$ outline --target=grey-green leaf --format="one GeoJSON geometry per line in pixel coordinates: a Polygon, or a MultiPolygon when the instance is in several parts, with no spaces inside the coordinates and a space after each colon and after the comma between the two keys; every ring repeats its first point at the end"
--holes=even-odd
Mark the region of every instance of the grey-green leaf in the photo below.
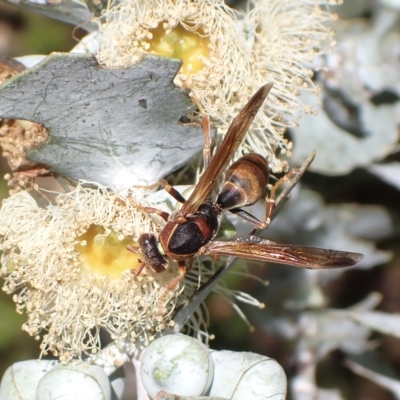
{"type": "Polygon", "coordinates": [[[50,137],[46,145],[27,154],[29,159],[47,165],[52,172],[76,180],[83,179],[120,189],[139,184],[151,184],[184,164],[203,148],[204,138],[199,124],[182,124],[179,118],[189,112],[193,105],[186,91],[178,90],[172,82],[182,63],[178,60],[150,55],[134,66],[118,69],[107,69],[100,67],[91,55],[52,54],[40,63],[8,81],[0,89],[0,117],[23,119],[41,123],[48,129],[50,137]]]}

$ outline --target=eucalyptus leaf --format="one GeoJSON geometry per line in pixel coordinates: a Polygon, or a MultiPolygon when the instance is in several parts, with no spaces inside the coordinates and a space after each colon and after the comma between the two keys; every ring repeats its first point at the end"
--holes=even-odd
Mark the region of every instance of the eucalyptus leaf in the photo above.
{"type": "Polygon", "coordinates": [[[387,313],[379,311],[370,311],[356,310],[351,313],[350,317],[361,324],[362,324],[373,330],[396,337],[396,338],[400,338],[400,314],[387,313]]]}
{"type": "Polygon", "coordinates": [[[399,377],[397,373],[390,363],[380,351],[375,349],[361,354],[348,354],[346,361],[350,361],[358,364],[378,374],[384,375],[389,378],[396,380],[399,380],[399,377]]]}
{"type": "Polygon", "coordinates": [[[183,165],[203,148],[204,138],[200,126],[196,124],[183,124],[179,119],[188,113],[193,105],[186,91],[178,90],[171,82],[182,64],[180,60],[150,55],[134,66],[118,69],[104,69],[89,55],[52,54],[37,65],[7,81],[0,89],[0,117],[28,120],[43,124],[49,133],[48,142],[42,148],[29,151],[27,156],[30,160],[46,165],[54,173],[76,180],[82,179],[95,182],[121,190],[134,185],[152,184],[162,177],[183,165]]]}
{"type": "MultiPolygon", "coordinates": [[[[376,306],[377,294],[372,294],[359,303],[347,309],[319,309],[303,312],[299,314],[298,321],[295,327],[298,333],[297,348],[297,354],[307,353],[312,355],[313,361],[315,365],[330,352],[339,349],[348,354],[360,354],[371,349],[371,344],[369,338],[371,331],[368,327],[353,320],[352,315],[356,310],[360,312],[371,312],[372,307],[376,306]]],[[[268,326],[264,326],[267,331],[268,326]]]]}
{"type": "Polygon", "coordinates": [[[329,353],[335,350],[339,349],[345,352],[358,354],[363,352],[370,348],[368,340],[370,333],[368,327],[359,324],[352,320],[347,310],[324,309],[322,310],[301,313],[299,330],[302,335],[298,342],[298,346],[306,348],[315,353],[316,362],[318,362],[329,353]]]}
{"type": "Polygon", "coordinates": [[[333,53],[326,56],[329,71],[321,76],[325,86],[341,91],[350,102],[358,106],[371,100],[374,95],[379,95],[386,91],[399,94],[399,47],[400,33],[397,26],[398,16],[394,11],[381,6],[376,11],[373,19],[357,18],[336,21],[333,25],[338,43],[333,53]]]}
{"type": "Polygon", "coordinates": [[[101,33],[97,31],[90,33],[81,39],[79,43],[70,51],[70,53],[79,54],[92,54],[96,55],[98,52],[100,48],[102,40],[103,37],[101,33]]]}
{"type": "Polygon", "coordinates": [[[351,1],[347,1],[337,4],[330,6],[333,12],[338,14],[341,19],[347,18],[362,17],[366,12],[370,11],[371,5],[370,3],[364,0],[353,0],[351,1]]]}
{"type": "Polygon", "coordinates": [[[339,390],[335,389],[328,390],[318,388],[315,381],[315,372],[317,363],[331,351],[339,349],[348,354],[355,359],[364,359],[364,352],[370,350],[375,343],[367,341],[370,334],[370,329],[352,320],[352,313],[357,311],[368,312],[375,307],[381,298],[379,294],[373,293],[359,303],[345,310],[331,309],[326,309],[304,312],[299,315],[299,321],[296,325],[298,332],[298,338],[296,346],[296,354],[297,362],[302,362],[302,367],[290,382],[294,400],[329,399],[343,399],[339,390]]]}
{"type": "MultiPolygon", "coordinates": [[[[398,16],[393,10],[378,6],[373,19],[357,18],[335,21],[333,25],[338,43],[333,52],[325,57],[329,72],[319,74],[319,82],[324,89],[322,100],[324,107],[317,103],[317,99],[307,94],[302,95],[304,103],[312,105],[317,115],[306,114],[302,119],[299,128],[293,129],[294,148],[293,159],[299,164],[312,149],[317,149],[317,157],[310,167],[311,171],[332,175],[346,174],[356,167],[369,165],[374,161],[381,160],[393,150],[399,138],[398,126],[400,121],[399,82],[399,50],[400,34],[398,30],[398,16]]],[[[351,2],[347,2],[345,8],[356,6],[351,2]]]]}
{"type": "Polygon", "coordinates": [[[27,56],[23,56],[15,58],[15,60],[16,60],[22,64],[27,68],[31,68],[35,65],[39,63],[44,60],[47,56],[45,55],[29,55],[27,56]]]}
{"type": "Polygon", "coordinates": [[[386,362],[378,359],[367,354],[356,357],[350,357],[353,359],[346,360],[346,365],[355,373],[366,378],[380,386],[381,386],[391,391],[396,399],[400,400],[400,379],[393,377],[396,375],[387,364],[386,362]]]}
{"type": "Polygon", "coordinates": [[[399,107],[400,103],[388,104],[376,106],[368,102],[362,103],[359,108],[361,127],[364,137],[358,138],[335,124],[318,104],[314,96],[304,93],[302,97],[304,102],[312,104],[317,111],[318,115],[304,115],[299,127],[292,130],[293,138],[295,143],[292,160],[299,165],[314,148],[317,154],[314,161],[310,166],[309,170],[329,175],[339,175],[348,173],[357,167],[368,165],[374,161],[384,158],[396,145],[398,141],[399,107]]]}
{"type": "Polygon", "coordinates": [[[303,375],[298,375],[292,379],[290,383],[291,391],[292,396],[293,400],[344,400],[341,394],[339,389],[324,389],[318,388],[314,381],[309,376],[303,375]]]}
{"type": "Polygon", "coordinates": [[[384,5],[388,7],[391,7],[400,10],[400,0],[380,0],[380,2],[384,5]]]}
{"type": "Polygon", "coordinates": [[[400,191],[400,162],[393,162],[391,163],[379,165],[380,164],[374,164],[368,167],[369,171],[376,175],[384,181],[392,185],[400,191]]]}

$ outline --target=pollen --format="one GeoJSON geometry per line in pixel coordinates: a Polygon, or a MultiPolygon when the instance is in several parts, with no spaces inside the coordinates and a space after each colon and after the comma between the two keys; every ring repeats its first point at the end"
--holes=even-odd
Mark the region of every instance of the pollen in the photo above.
{"type": "Polygon", "coordinates": [[[201,29],[193,31],[186,30],[183,26],[179,24],[173,29],[165,29],[166,23],[161,23],[154,29],[148,29],[151,37],[150,46],[146,51],[168,57],[181,59],[183,63],[181,70],[183,74],[188,75],[192,73],[196,73],[204,68],[204,58],[209,56],[209,48],[210,42],[208,37],[204,35],[201,29]]]}
{"type": "Polygon", "coordinates": [[[139,256],[127,251],[126,246],[132,244],[132,240],[128,239],[121,239],[115,231],[106,232],[105,228],[97,225],[91,225],[87,231],[77,239],[80,243],[76,246],[76,250],[80,255],[81,263],[86,270],[99,275],[107,275],[112,279],[119,279],[123,271],[130,269],[136,269],[140,266],[139,256]]]}

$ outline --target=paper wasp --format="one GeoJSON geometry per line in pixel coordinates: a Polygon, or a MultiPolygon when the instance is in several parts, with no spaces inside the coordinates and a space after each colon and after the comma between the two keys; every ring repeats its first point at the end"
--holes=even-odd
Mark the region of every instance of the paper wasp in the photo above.
{"type": "MultiPolygon", "coordinates": [[[[127,250],[143,255],[143,263],[135,273],[139,274],[145,265],[155,273],[163,272],[168,266],[168,259],[179,262],[179,275],[170,282],[170,288],[174,287],[186,274],[186,260],[191,264],[194,258],[201,255],[209,255],[215,258],[222,256],[233,256],[255,260],[275,262],[305,268],[314,269],[337,268],[355,265],[363,258],[362,254],[293,245],[280,244],[254,236],[227,242],[214,240],[219,229],[222,211],[226,210],[248,221],[258,228],[265,229],[270,222],[275,203],[274,196],[266,199],[266,210],[264,219],[260,220],[241,208],[251,205],[264,196],[269,178],[269,169],[267,161],[263,156],[253,153],[244,156],[230,166],[226,172],[225,180],[215,202],[211,197],[211,192],[216,182],[226,168],[232,157],[244,138],[256,114],[270,91],[272,84],[266,84],[259,89],[232,122],[225,137],[214,156],[210,160],[210,122],[199,104],[197,104],[203,115],[203,129],[205,138],[204,155],[204,172],[189,198],[185,200],[181,194],[163,179],[151,187],[162,185],[170,195],[183,204],[180,210],[170,215],[167,213],[151,207],[143,207],[146,212],[159,214],[166,221],[166,225],[159,234],[158,238],[152,233],[141,234],[138,241],[141,250],[128,245],[127,250]]],[[[312,155],[300,169],[303,173],[312,160],[312,155]]]]}

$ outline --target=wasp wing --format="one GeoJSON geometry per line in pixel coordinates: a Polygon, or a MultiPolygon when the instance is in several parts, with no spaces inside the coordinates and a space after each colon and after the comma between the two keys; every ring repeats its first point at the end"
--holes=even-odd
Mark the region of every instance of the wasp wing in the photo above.
{"type": "Polygon", "coordinates": [[[270,83],[263,86],[257,91],[235,118],[231,124],[225,137],[200,179],[191,195],[183,205],[180,211],[181,215],[193,214],[205,200],[210,193],[216,181],[225,169],[237,149],[241,143],[260,107],[261,107],[273,84],[270,83]]]}
{"type": "Polygon", "coordinates": [[[211,242],[204,247],[205,250],[203,254],[208,254],[212,256],[216,256],[223,255],[277,263],[282,264],[286,264],[298,267],[312,269],[321,269],[347,267],[356,264],[364,258],[362,254],[343,251],[332,250],[294,245],[281,244],[258,238],[254,238],[249,240],[226,242],[215,241],[211,242]]]}

